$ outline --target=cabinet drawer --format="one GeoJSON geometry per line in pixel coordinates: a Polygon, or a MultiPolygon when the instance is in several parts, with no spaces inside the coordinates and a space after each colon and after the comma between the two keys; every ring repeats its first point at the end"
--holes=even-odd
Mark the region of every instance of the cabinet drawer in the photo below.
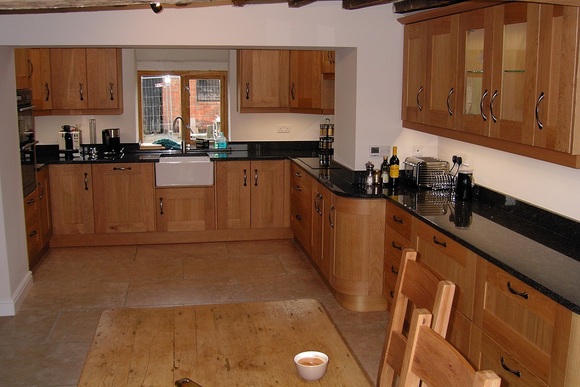
{"type": "Polygon", "coordinates": [[[304,204],[292,202],[291,207],[291,213],[290,226],[296,238],[307,252],[310,253],[311,245],[312,217],[312,212],[308,202],[304,204]]]}
{"type": "Polygon", "coordinates": [[[312,183],[312,179],[308,173],[294,162],[291,162],[291,187],[296,188],[300,188],[310,190],[312,183]]]}
{"type": "Polygon", "coordinates": [[[411,237],[411,229],[412,215],[408,212],[394,204],[387,202],[386,219],[386,225],[390,227],[399,233],[405,238],[410,239],[411,237]]]}
{"type": "Polygon", "coordinates": [[[24,198],[25,219],[26,227],[29,228],[33,224],[38,221],[39,217],[39,212],[38,197],[36,190],[24,198]]]}
{"type": "Polygon", "coordinates": [[[386,227],[385,242],[385,250],[387,254],[392,254],[399,257],[400,260],[403,249],[412,247],[411,243],[409,239],[404,237],[392,228],[388,226],[386,227]]]}
{"type": "Polygon", "coordinates": [[[473,319],[473,314],[477,255],[466,248],[453,241],[448,237],[418,219],[414,219],[416,234],[416,248],[418,252],[418,260],[430,268],[439,278],[452,281],[456,286],[453,305],[469,319],[473,319]]]}
{"type": "Polygon", "coordinates": [[[474,328],[481,337],[479,350],[477,354],[479,361],[475,366],[481,370],[492,370],[498,374],[502,380],[502,387],[508,386],[511,387],[545,387],[548,385],[531,372],[519,361],[501,346],[493,340],[486,334],[482,332],[477,328],[474,328]]]}
{"type": "Polygon", "coordinates": [[[551,355],[555,349],[554,344],[557,334],[555,327],[557,323],[556,316],[558,305],[547,297],[506,272],[484,260],[480,258],[480,266],[484,281],[478,304],[482,306],[482,314],[475,321],[487,335],[496,342],[501,343],[516,358],[522,363],[526,365],[531,372],[548,384],[551,368],[551,355]]]}

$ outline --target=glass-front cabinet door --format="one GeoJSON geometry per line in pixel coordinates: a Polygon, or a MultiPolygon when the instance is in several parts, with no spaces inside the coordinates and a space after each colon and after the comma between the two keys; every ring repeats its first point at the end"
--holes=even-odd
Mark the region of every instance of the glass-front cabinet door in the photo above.
{"type": "Polygon", "coordinates": [[[460,15],[459,26],[459,66],[458,93],[462,101],[462,105],[459,110],[459,130],[465,132],[486,136],[490,133],[488,124],[489,116],[489,103],[490,99],[492,55],[493,12],[491,8],[485,8],[460,15]]]}
{"type": "Polygon", "coordinates": [[[532,143],[534,109],[535,103],[535,70],[537,66],[538,39],[539,27],[539,4],[513,3],[494,7],[493,64],[492,84],[490,102],[490,137],[526,144],[532,143]]]}

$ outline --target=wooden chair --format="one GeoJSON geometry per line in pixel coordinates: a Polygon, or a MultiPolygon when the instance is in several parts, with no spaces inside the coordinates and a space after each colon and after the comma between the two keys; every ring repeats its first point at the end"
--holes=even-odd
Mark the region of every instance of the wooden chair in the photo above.
{"type": "Polygon", "coordinates": [[[428,268],[416,261],[417,252],[411,249],[403,249],[402,258],[394,294],[394,302],[390,314],[385,342],[378,379],[378,387],[392,386],[396,378],[400,373],[404,354],[407,343],[407,339],[403,333],[403,328],[409,300],[415,308],[423,308],[433,313],[433,329],[444,338],[446,334],[455,290],[455,285],[450,281],[441,281],[428,268]]]}
{"type": "Polygon", "coordinates": [[[421,380],[431,387],[500,387],[501,381],[500,377],[492,371],[476,371],[456,349],[439,334],[430,327],[432,316],[426,309],[416,309],[413,313],[411,325],[400,377],[400,387],[420,386],[421,380]]]}

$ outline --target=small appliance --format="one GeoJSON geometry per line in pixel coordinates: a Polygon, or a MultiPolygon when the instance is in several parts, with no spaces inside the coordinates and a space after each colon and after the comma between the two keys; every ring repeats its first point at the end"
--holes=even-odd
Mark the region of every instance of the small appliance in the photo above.
{"type": "Polygon", "coordinates": [[[102,142],[105,147],[105,156],[115,156],[121,153],[120,138],[120,128],[111,128],[102,130],[102,142]]]}
{"type": "Polygon", "coordinates": [[[59,131],[59,150],[63,150],[74,151],[78,152],[80,148],[82,140],[81,131],[72,131],[59,131]]]}
{"type": "Polygon", "coordinates": [[[420,188],[441,189],[451,189],[453,182],[452,176],[448,174],[449,168],[449,162],[432,157],[407,157],[404,162],[405,166],[405,177],[420,188]]]}
{"type": "Polygon", "coordinates": [[[472,199],[474,183],[473,174],[473,170],[467,167],[462,165],[458,172],[457,179],[457,183],[455,191],[455,196],[456,200],[463,201],[468,201],[472,199]]]}

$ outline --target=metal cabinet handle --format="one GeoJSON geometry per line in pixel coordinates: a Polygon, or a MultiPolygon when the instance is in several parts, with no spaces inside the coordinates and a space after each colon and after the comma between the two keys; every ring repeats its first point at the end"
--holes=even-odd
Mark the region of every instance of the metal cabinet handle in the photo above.
{"type": "Polygon", "coordinates": [[[114,96],[113,83],[110,83],[110,91],[109,89],[110,95],[110,100],[112,101],[114,100],[114,96]]]}
{"type": "Polygon", "coordinates": [[[537,100],[535,111],[535,115],[536,121],[537,124],[539,129],[543,129],[544,125],[541,121],[539,117],[539,107],[541,102],[544,98],[545,97],[545,93],[543,92],[541,92],[537,100]]]}
{"type": "Polygon", "coordinates": [[[434,243],[443,247],[447,247],[446,242],[442,241],[439,241],[435,235],[433,238],[433,241],[434,243]]]}
{"type": "Polygon", "coordinates": [[[39,199],[40,200],[42,200],[44,196],[45,192],[44,191],[44,185],[42,183],[38,183],[38,187],[40,188],[39,199]]]}
{"type": "Polygon", "coordinates": [[[529,297],[528,293],[526,292],[520,292],[516,290],[512,287],[510,282],[508,281],[507,283],[507,287],[510,292],[511,293],[515,295],[519,296],[525,299],[528,299],[529,297]]]}
{"type": "Polygon", "coordinates": [[[295,100],[295,84],[293,81],[291,84],[291,96],[292,100],[295,100]]]}
{"type": "Polygon", "coordinates": [[[332,218],[331,216],[335,209],[335,207],[333,204],[330,208],[328,217],[329,223],[332,228],[334,228],[334,222],[333,224],[332,218]]]}
{"type": "Polygon", "coordinates": [[[391,290],[389,293],[390,298],[394,298],[394,291],[391,290]]]}
{"type": "Polygon", "coordinates": [[[483,121],[487,121],[487,117],[484,112],[484,100],[487,96],[488,94],[488,90],[486,89],[482,95],[480,102],[480,109],[481,113],[480,113],[483,120],[483,121]]]}
{"type": "Polygon", "coordinates": [[[420,95],[423,91],[425,89],[421,85],[418,91],[416,96],[416,100],[417,106],[419,111],[422,111],[423,109],[422,105],[420,103],[420,95]]]}
{"type": "Polygon", "coordinates": [[[452,86],[448,94],[446,102],[448,112],[449,116],[453,116],[454,113],[452,109],[451,108],[450,103],[450,99],[453,93],[454,93],[454,89],[452,86]]]}
{"type": "Polygon", "coordinates": [[[297,177],[301,178],[302,176],[300,172],[296,172],[295,175],[297,177]]]}
{"type": "Polygon", "coordinates": [[[113,167],[113,170],[116,171],[122,171],[129,170],[129,171],[133,168],[129,167],[113,167]]]}
{"type": "Polygon", "coordinates": [[[34,198],[30,199],[27,201],[27,205],[31,205],[36,201],[33,199],[34,198]]]}
{"type": "Polygon", "coordinates": [[[391,246],[394,248],[402,251],[402,246],[397,245],[394,241],[392,241],[391,246]]]}
{"type": "Polygon", "coordinates": [[[28,69],[28,78],[31,78],[33,74],[34,68],[34,66],[31,60],[29,59],[27,59],[28,69]]]}
{"type": "Polygon", "coordinates": [[[247,99],[248,101],[249,97],[250,90],[249,87],[249,82],[246,82],[246,94],[245,99],[247,99]]]}
{"type": "Polygon", "coordinates": [[[246,186],[247,186],[247,170],[245,169],[243,169],[243,185],[246,186]]]}
{"type": "Polygon", "coordinates": [[[86,190],[90,189],[88,187],[88,173],[84,173],[84,180],[85,190],[86,190]]]}
{"type": "Polygon", "coordinates": [[[49,101],[50,95],[50,90],[48,82],[45,82],[45,88],[46,94],[45,101],[49,101]]]}
{"type": "Polygon", "coordinates": [[[403,220],[402,218],[398,218],[396,215],[392,215],[394,216],[392,217],[394,222],[401,224],[403,224],[403,220]]]}
{"type": "Polygon", "coordinates": [[[294,217],[299,221],[303,220],[302,219],[302,216],[299,214],[298,214],[294,217]]]}
{"type": "Polygon", "coordinates": [[[515,370],[509,367],[505,364],[503,356],[500,357],[500,362],[503,369],[513,374],[519,378],[520,376],[521,378],[521,372],[517,370],[515,370]]]}
{"type": "Polygon", "coordinates": [[[29,237],[33,237],[37,235],[37,231],[35,230],[34,230],[30,232],[29,237]]]}
{"type": "Polygon", "coordinates": [[[497,121],[497,119],[495,115],[494,116],[493,107],[495,98],[497,97],[499,93],[498,90],[495,90],[491,98],[490,105],[490,114],[493,121],[495,124],[497,121]]]}
{"type": "Polygon", "coordinates": [[[295,188],[297,191],[301,191],[302,190],[300,186],[298,185],[296,185],[295,188]]]}
{"type": "Polygon", "coordinates": [[[81,83],[79,83],[79,90],[80,100],[83,101],[84,101],[84,97],[83,84],[81,83]]]}
{"type": "Polygon", "coordinates": [[[255,169],[254,172],[254,185],[257,186],[258,186],[258,169],[255,169]]]}
{"type": "Polygon", "coordinates": [[[160,215],[164,215],[163,206],[163,199],[161,196],[159,200],[160,204],[160,215]]]}
{"type": "Polygon", "coordinates": [[[398,275],[399,272],[398,271],[392,264],[391,266],[391,272],[395,274],[396,275],[398,275]]]}

